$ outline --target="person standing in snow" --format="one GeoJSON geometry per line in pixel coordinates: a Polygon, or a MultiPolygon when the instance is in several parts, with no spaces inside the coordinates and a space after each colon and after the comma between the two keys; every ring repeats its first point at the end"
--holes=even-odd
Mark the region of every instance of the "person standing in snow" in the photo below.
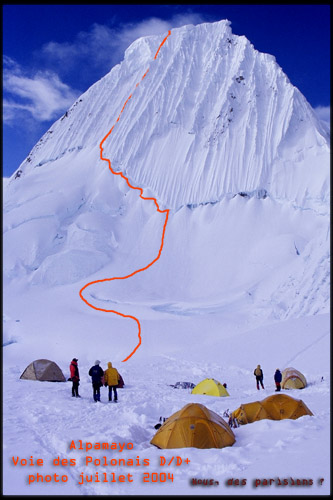
{"type": "Polygon", "coordinates": [[[100,401],[100,387],[103,385],[102,380],[103,375],[104,377],[104,372],[102,368],[98,365],[100,365],[100,361],[96,359],[95,364],[95,365],[90,368],[89,372],[89,376],[93,377],[92,378],[93,394],[93,398],[95,402],[96,402],[100,401]]]}
{"type": "Polygon", "coordinates": [[[104,380],[105,386],[108,386],[109,394],[108,392],[109,400],[110,401],[112,401],[112,390],[114,393],[114,401],[117,402],[117,389],[116,391],[120,378],[120,376],[116,368],[112,367],[112,363],[108,361],[108,368],[104,373],[104,380]]]}
{"type": "Polygon", "coordinates": [[[260,366],[261,365],[257,365],[257,367],[254,371],[254,374],[256,378],[257,390],[260,390],[259,384],[259,382],[261,386],[263,390],[264,389],[263,380],[263,372],[260,366]]]}
{"type": "Polygon", "coordinates": [[[73,358],[70,365],[70,373],[72,384],[72,397],[81,397],[78,392],[79,380],[80,382],[79,374],[78,363],[77,365],[78,360],[77,358],[73,358]]]}
{"type": "Polygon", "coordinates": [[[282,375],[279,369],[276,369],[276,371],[274,375],[274,379],[276,386],[276,391],[274,392],[278,392],[281,391],[281,386],[280,384],[282,380],[282,375]]]}

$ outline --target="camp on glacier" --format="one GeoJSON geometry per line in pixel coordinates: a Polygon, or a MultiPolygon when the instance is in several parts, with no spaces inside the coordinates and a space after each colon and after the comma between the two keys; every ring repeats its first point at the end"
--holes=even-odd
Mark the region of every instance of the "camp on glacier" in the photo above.
{"type": "MultiPolygon", "coordinates": [[[[67,112],[51,126],[4,186],[3,201],[3,460],[4,494],[52,495],[139,494],[327,495],[330,490],[329,279],[329,177],[330,147],[329,130],[319,121],[309,103],[279,67],[273,55],[258,52],[244,36],[233,35],[229,20],[174,28],[164,35],[139,38],[125,51],[124,60],[80,96],[67,112]],[[219,415],[275,393],[274,371],[292,366],[305,375],[307,383],[300,396],[313,415],[278,421],[262,420],[234,429],[235,443],[222,449],[182,448],[165,453],[150,444],[160,417],[168,417],[194,402],[219,415]],[[34,360],[53,360],[68,379],[72,357],[78,358],[81,399],[71,398],[71,384],[20,379],[21,373],[34,360]],[[104,370],[110,360],[123,376],[127,385],[118,391],[119,404],[107,403],[107,390],[101,387],[101,404],[93,402],[89,368],[99,359],[104,370]],[[180,379],[196,384],[205,379],[214,379],[227,384],[229,397],[222,398],[169,387],[180,379]],[[88,443],[125,443],[123,450],[69,449],[72,441],[88,443]],[[259,364],[263,368],[265,387],[259,398],[252,370],[259,364]],[[22,466],[20,461],[43,459],[43,466],[22,466]],[[229,479],[247,480],[243,487],[228,487],[229,479]],[[203,484],[194,481],[212,479],[216,482],[203,490],[203,484]],[[52,480],[37,481],[37,473],[52,480]],[[68,478],[56,482],[55,473],[68,478]],[[80,475],[94,479],[80,483],[80,475]],[[55,467],[55,459],[67,464],[55,467]],[[137,319],[140,325],[140,346],[137,319]]],[[[297,389],[288,389],[288,396],[300,399],[297,389]]]]}

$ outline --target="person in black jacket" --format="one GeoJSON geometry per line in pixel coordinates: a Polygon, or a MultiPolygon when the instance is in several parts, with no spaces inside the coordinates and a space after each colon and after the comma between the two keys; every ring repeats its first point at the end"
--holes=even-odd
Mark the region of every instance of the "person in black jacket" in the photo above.
{"type": "Polygon", "coordinates": [[[254,376],[255,374],[256,378],[257,389],[260,390],[259,384],[259,382],[261,386],[263,390],[264,389],[263,380],[263,372],[260,366],[261,365],[257,365],[257,367],[254,371],[254,376]]]}
{"type": "Polygon", "coordinates": [[[96,402],[100,401],[100,387],[103,385],[102,380],[103,375],[104,377],[104,372],[102,368],[98,365],[100,365],[100,361],[96,359],[95,364],[95,365],[90,368],[89,372],[89,376],[93,377],[92,378],[93,394],[93,398],[95,402],[96,402]]]}
{"type": "Polygon", "coordinates": [[[274,392],[279,392],[281,390],[281,386],[280,384],[282,380],[282,375],[279,369],[276,369],[276,371],[274,375],[274,379],[276,386],[276,391],[274,392]]]}

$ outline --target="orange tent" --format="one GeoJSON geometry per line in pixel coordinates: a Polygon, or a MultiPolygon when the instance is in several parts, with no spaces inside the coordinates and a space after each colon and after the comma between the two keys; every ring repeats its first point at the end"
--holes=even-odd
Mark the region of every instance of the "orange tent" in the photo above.
{"type": "Polygon", "coordinates": [[[296,419],[304,415],[313,415],[312,413],[303,401],[295,399],[284,394],[277,394],[268,397],[260,402],[254,402],[242,405],[232,413],[231,417],[236,418],[239,424],[244,424],[251,423],[258,420],[265,419],[277,420],[286,419],[296,419]]]}
{"type": "Polygon", "coordinates": [[[221,448],[234,445],[235,439],[234,433],[224,419],[201,404],[190,403],[185,406],[166,420],[156,433],[150,443],[162,449],[193,447],[198,448],[221,448]]]}

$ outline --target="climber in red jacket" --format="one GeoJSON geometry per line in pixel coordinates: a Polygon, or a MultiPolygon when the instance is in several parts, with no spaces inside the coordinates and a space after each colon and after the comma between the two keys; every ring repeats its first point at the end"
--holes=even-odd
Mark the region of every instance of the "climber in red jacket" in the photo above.
{"type": "Polygon", "coordinates": [[[73,358],[70,365],[70,372],[72,383],[72,397],[80,397],[79,393],[78,392],[79,380],[80,382],[79,374],[78,363],[77,365],[78,360],[77,358],[73,358]]]}

